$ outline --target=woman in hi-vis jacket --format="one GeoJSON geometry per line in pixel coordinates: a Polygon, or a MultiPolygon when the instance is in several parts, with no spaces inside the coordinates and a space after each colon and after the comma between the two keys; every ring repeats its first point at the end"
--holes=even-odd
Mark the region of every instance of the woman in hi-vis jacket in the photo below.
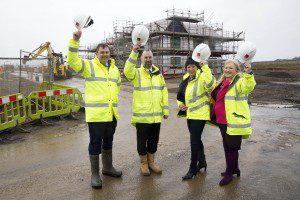
{"type": "Polygon", "coordinates": [[[204,152],[204,147],[202,142],[201,137],[206,121],[210,119],[210,112],[209,93],[214,87],[216,83],[214,76],[211,73],[211,71],[205,61],[202,61],[200,64],[192,59],[193,58],[188,58],[186,62],[187,74],[185,74],[181,83],[178,91],[177,98],[178,106],[180,110],[177,116],[183,116],[187,118],[187,124],[190,135],[191,159],[189,169],[185,176],[182,177],[183,180],[190,179],[198,173],[202,167],[206,172],[207,165],[204,152]]]}
{"type": "Polygon", "coordinates": [[[233,174],[240,176],[240,172],[238,164],[238,150],[240,150],[242,138],[244,139],[249,138],[252,132],[250,112],[248,102],[248,94],[253,91],[256,84],[250,64],[245,62],[243,65],[244,71],[243,76],[240,72],[239,63],[235,60],[226,60],[223,69],[223,73],[217,85],[211,93],[211,100],[213,104],[211,115],[211,121],[219,126],[222,136],[226,162],[226,168],[225,172],[221,173],[223,177],[219,184],[221,186],[229,184],[232,180],[233,174]]]}

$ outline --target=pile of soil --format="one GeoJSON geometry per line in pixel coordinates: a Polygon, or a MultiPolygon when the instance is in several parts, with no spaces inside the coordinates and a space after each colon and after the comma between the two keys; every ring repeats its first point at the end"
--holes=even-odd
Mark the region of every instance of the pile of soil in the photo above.
{"type": "Polygon", "coordinates": [[[286,72],[278,71],[273,71],[271,72],[266,73],[268,74],[264,74],[264,76],[278,78],[293,78],[295,77],[290,74],[286,72]]]}

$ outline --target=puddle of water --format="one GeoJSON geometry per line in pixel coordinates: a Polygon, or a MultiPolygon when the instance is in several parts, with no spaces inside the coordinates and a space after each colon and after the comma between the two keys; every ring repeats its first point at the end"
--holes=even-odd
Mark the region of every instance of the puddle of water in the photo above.
{"type": "Polygon", "coordinates": [[[270,83],[280,84],[291,85],[300,85],[300,81],[292,82],[281,82],[271,81],[270,83]]]}
{"type": "Polygon", "coordinates": [[[261,107],[272,108],[294,108],[295,106],[296,105],[288,104],[265,104],[253,103],[250,105],[255,106],[261,107]]]}

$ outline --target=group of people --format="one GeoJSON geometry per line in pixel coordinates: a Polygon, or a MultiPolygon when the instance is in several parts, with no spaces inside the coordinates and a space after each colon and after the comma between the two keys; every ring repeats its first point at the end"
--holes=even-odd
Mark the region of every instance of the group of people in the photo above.
{"type": "MultiPolygon", "coordinates": [[[[252,131],[247,96],[254,88],[255,82],[249,62],[244,64],[244,75],[240,74],[240,65],[234,60],[226,60],[223,69],[224,73],[218,84],[205,61],[195,62],[192,58],[188,58],[186,62],[187,75],[185,74],[178,90],[177,98],[179,111],[178,116],[185,116],[190,134],[191,156],[190,168],[182,180],[192,179],[203,167],[206,171],[207,166],[201,137],[205,124],[209,123],[219,126],[223,140],[226,162],[226,169],[219,185],[225,185],[231,182],[233,173],[240,177],[240,171],[238,167],[238,151],[241,145],[242,138],[248,138],[252,131]]],[[[78,31],[73,34],[69,47],[67,61],[77,73],[81,73],[85,80],[85,104],[86,120],[88,124],[90,141],[88,148],[91,167],[91,187],[96,188],[102,188],[102,181],[100,176],[99,155],[102,154],[102,174],[114,177],[121,177],[123,173],[112,165],[112,153],[113,139],[119,117],[118,112],[118,96],[120,89],[121,79],[119,70],[115,65],[114,59],[110,58],[110,51],[108,45],[101,43],[96,47],[96,57],[91,60],[78,58],[78,49],[82,32],[78,31]]],[[[145,49],[141,56],[141,66],[137,68],[139,52],[142,46],[138,43],[134,45],[124,68],[124,73],[127,79],[133,84],[132,119],[132,125],[136,127],[137,141],[137,150],[140,157],[140,170],[143,175],[149,176],[151,172],[161,174],[162,170],[155,161],[155,154],[157,150],[162,119],[167,119],[169,115],[168,94],[164,79],[158,68],[152,63],[153,55],[150,49],[145,49]]]]}

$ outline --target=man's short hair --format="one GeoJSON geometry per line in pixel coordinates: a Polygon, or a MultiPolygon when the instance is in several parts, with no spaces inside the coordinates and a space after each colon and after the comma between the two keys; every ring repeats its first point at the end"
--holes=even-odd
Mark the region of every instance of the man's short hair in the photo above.
{"type": "Polygon", "coordinates": [[[96,52],[98,52],[101,47],[103,49],[107,47],[109,50],[109,46],[105,43],[102,43],[98,44],[96,48],[96,52]]]}
{"type": "Polygon", "coordinates": [[[143,52],[147,51],[151,51],[152,50],[148,47],[144,47],[146,48],[143,50],[143,52]]]}
{"type": "Polygon", "coordinates": [[[142,53],[142,57],[144,54],[144,53],[149,52],[153,55],[153,53],[150,48],[145,48],[142,53]]]}

